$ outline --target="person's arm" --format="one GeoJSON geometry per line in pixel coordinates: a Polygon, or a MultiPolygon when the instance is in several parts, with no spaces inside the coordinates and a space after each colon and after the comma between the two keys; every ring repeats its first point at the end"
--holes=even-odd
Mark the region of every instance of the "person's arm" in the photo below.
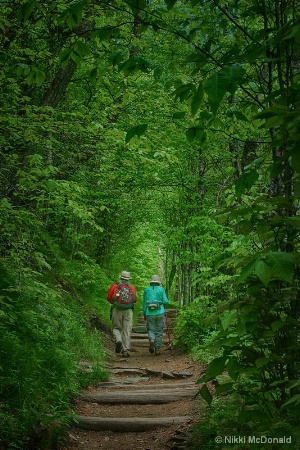
{"type": "Polygon", "coordinates": [[[113,304],[113,300],[115,297],[116,292],[117,284],[113,284],[110,288],[107,295],[107,301],[111,304],[113,304]]]}
{"type": "Polygon", "coordinates": [[[134,298],[133,303],[136,303],[137,299],[137,295],[135,287],[132,285],[130,285],[132,293],[133,293],[134,298]]]}
{"type": "Polygon", "coordinates": [[[146,317],[147,308],[146,297],[146,290],[144,290],[143,301],[143,315],[145,319],[146,317]]]}
{"type": "Polygon", "coordinates": [[[169,301],[168,299],[164,288],[162,288],[163,290],[163,304],[166,305],[170,302],[169,301]]]}

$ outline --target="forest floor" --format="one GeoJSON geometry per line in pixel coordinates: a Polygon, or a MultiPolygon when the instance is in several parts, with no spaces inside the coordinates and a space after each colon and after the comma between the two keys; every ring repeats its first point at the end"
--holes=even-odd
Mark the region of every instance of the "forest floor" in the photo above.
{"type": "Polygon", "coordinates": [[[107,355],[106,364],[110,372],[110,382],[107,387],[104,383],[84,390],[81,395],[103,395],[103,393],[120,393],[120,401],[116,404],[100,404],[93,401],[85,401],[80,397],[75,399],[74,410],[78,416],[109,418],[133,418],[137,421],[141,418],[159,418],[184,416],[185,420],[181,423],[174,424],[144,431],[129,431],[124,432],[110,431],[97,431],[85,430],[74,427],[67,430],[64,443],[60,446],[59,450],[90,450],[103,449],[126,450],[155,450],[184,449],[189,429],[191,425],[201,420],[205,406],[204,402],[194,394],[198,389],[196,382],[205,371],[205,367],[193,361],[188,355],[180,354],[167,343],[162,346],[159,355],[149,354],[148,339],[132,339],[130,358],[123,358],[114,352],[114,346],[111,338],[106,340],[105,344],[107,355]],[[182,393],[193,392],[189,398],[180,398],[167,403],[157,404],[149,402],[145,404],[127,404],[121,401],[128,391],[138,389],[144,392],[155,389],[158,394],[167,392],[171,388],[182,393]]]}

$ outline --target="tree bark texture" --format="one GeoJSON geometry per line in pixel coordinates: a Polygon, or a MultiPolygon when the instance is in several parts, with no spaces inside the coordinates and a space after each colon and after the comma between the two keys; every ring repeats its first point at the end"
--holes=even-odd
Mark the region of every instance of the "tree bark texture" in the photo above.
{"type": "MultiPolygon", "coordinates": [[[[45,92],[41,102],[41,106],[50,106],[55,108],[59,102],[63,97],[75,71],[77,66],[73,60],[69,60],[65,67],[59,67],[49,87],[45,92]]],[[[86,42],[88,41],[92,33],[94,26],[94,24],[89,21],[85,21],[80,24],[76,31],[76,35],[83,36],[86,42]]]]}

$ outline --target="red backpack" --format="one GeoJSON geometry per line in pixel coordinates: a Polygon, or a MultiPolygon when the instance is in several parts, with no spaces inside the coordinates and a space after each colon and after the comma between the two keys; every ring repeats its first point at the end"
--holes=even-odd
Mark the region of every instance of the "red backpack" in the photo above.
{"type": "Polygon", "coordinates": [[[134,294],[129,284],[123,284],[119,282],[120,283],[117,283],[115,294],[113,298],[113,305],[118,309],[126,309],[133,308],[134,298],[134,294]]]}

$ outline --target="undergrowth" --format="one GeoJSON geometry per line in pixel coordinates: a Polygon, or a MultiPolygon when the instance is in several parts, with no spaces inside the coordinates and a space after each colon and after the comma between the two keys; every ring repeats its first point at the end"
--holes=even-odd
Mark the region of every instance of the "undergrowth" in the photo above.
{"type": "Polygon", "coordinates": [[[233,395],[229,396],[217,397],[212,401],[211,405],[206,407],[201,417],[200,421],[189,429],[186,448],[190,450],[197,450],[201,449],[210,450],[228,450],[229,448],[233,450],[265,450],[298,450],[298,433],[297,428],[292,428],[288,422],[283,422],[266,425],[266,423],[258,430],[254,431],[252,422],[247,423],[241,420],[241,399],[233,395]]]}
{"type": "Polygon", "coordinates": [[[1,282],[1,291],[5,294],[0,297],[1,306],[0,329],[0,450],[39,450],[55,444],[60,438],[65,428],[73,419],[73,412],[71,407],[72,399],[79,393],[80,389],[94,382],[107,379],[108,375],[103,365],[104,354],[100,332],[90,325],[89,310],[80,297],[80,291],[73,292],[70,283],[59,287],[51,279],[36,281],[24,277],[21,290],[17,285],[17,281],[5,274],[1,282]],[[89,374],[84,372],[79,364],[82,359],[90,362],[92,369],[89,374]]]}

